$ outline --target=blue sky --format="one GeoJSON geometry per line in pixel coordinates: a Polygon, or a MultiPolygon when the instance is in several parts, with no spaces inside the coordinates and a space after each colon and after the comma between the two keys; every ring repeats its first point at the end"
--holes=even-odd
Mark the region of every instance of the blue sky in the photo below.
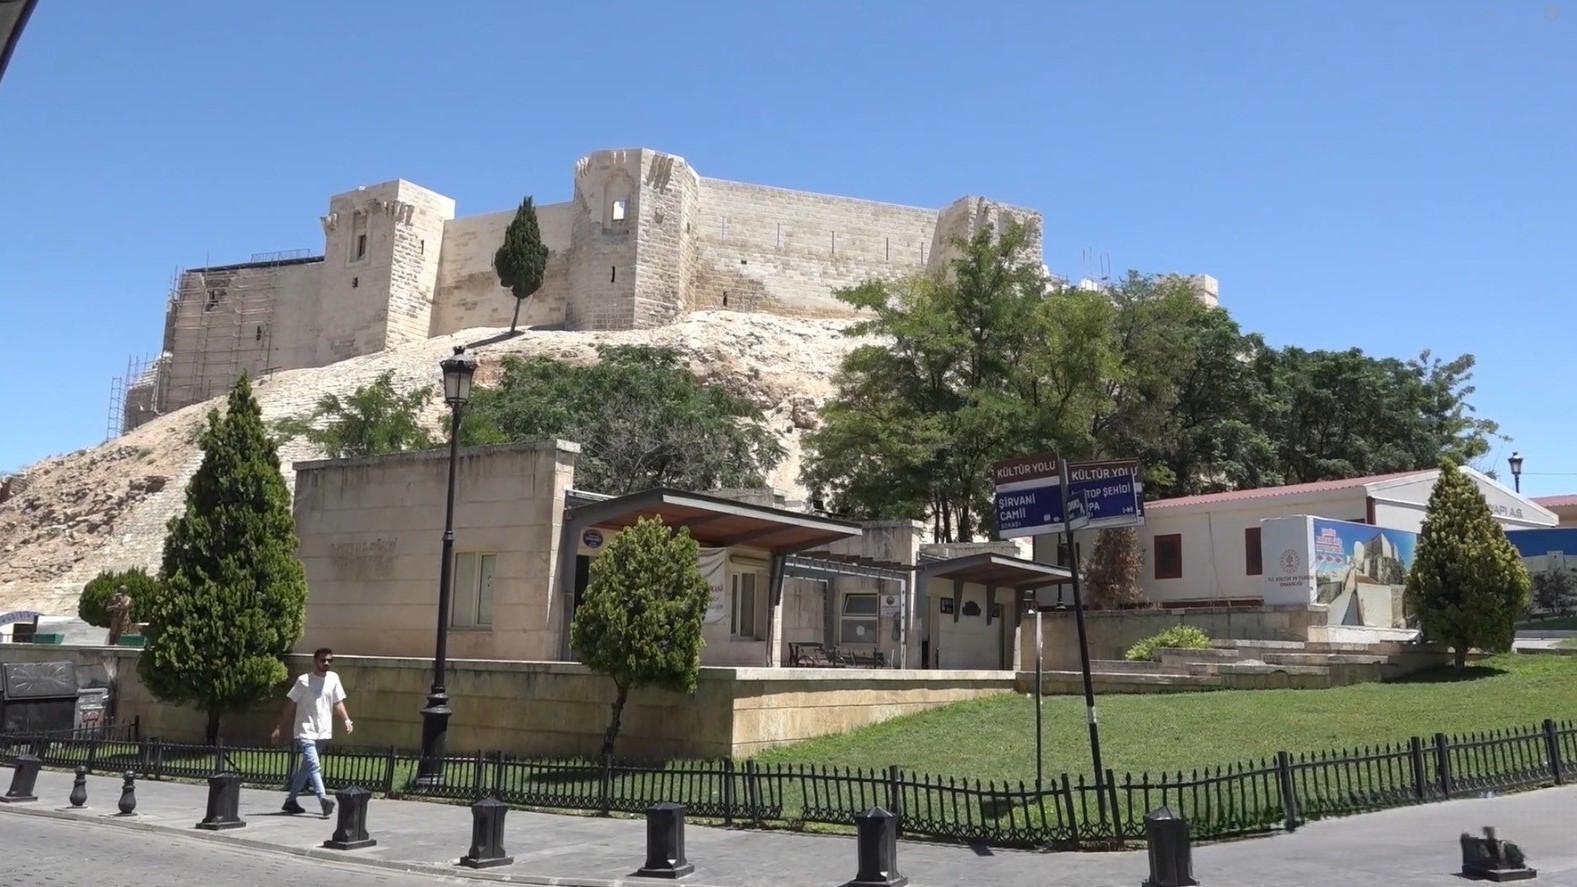
{"type": "Polygon", "coordinates": [[[1114,270],[1210,272],[1236,319],[1276,342],[1395,355],[1476,353],[1480,362],[1474,403],[1516,440],[1495,453],[1494,468],[1516,447],[1528,458],[1523,489],[1541,494],[1577,489],[1566,331],[1577,329],[1573,214],[1577,191],[1577,3],[825,3],[461,3],[445,9],[409,2],[40,4],[0,86],[0,322],[0,471],[103,439],[110,381],[133,356],[157,353],[167,286],[179,268],[322,244],[318,220],[330,194],[401,176],[457,198],[461,215],[511,208],[525,192],[547,203],[569,198],[573,160],[598,147],[644,145],[684,155],[704,175],[934,207],[974,193],[1034,207],[1045,213],[1048,264],[1064,276],[1086,272],[1083,254],[1107,255],[1114,270]]]}

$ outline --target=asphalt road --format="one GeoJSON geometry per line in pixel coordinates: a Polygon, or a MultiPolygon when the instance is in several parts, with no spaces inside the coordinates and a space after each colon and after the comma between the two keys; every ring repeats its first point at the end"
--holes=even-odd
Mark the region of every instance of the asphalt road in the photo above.
{"type": "Polygon", "coordinates": [[[328,885],[400,887],[478,882],[341,865],[271,852],[260,852],[186,836],[30,816],[6,816],[0,820],[0,885],[25,887],[168,887],[175,884],[221,884],[225,887],[277,887],[281,885],[328,885]]]}

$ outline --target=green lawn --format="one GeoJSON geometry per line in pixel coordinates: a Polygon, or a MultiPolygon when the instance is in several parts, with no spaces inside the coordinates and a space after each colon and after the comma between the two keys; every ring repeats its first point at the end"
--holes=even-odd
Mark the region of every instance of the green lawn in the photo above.
{"type": "MultiPolygon", "coordinates": [[[[1460,680],[1448,669],[1389,684],[1365,684],[1326,690],[1225,691],[1156,695],[1113,695],[1097,698],[1105,766],[1119,773],[1203,768],[1271,756],[1275,751],[1308,752],[1405,741],[1409,736],[1479,731],[1536,724],[1547,718],[1577,718],[1577,657],[1506,655],[1487,659],[1460,680]]],[[[758,761],[868,767],[891,765],[928,773],[989,779],[1031,780],[1034,775],[1034,702],[1016,693],[972,701],[898,719],[843,735],[820,738],[763,753],[758,761]]],[[[1082,696],[1047,697],[1043,716],[1046,773],[1090,773],[1090,762],[1082,696]]]]}

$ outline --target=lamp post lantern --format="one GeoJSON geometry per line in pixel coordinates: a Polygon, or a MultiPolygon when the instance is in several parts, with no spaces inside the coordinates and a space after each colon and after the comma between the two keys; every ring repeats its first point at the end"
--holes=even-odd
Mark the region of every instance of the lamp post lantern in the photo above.
{"type": "Polygon", "coordinates": [[[1514,480],[1514,491],[1520,494],[1520,477],[1522,473],[1523,459],[1519,452],[1514,451],[1512,455],[1508,459],[1510,470],[1514,480]]]}
{"type": "Polygon", "coordinates": [[[441,362],[445,401],[451,407],[450,445],[445,523],[442,540],[439,597],[432,685],[423,710],[422,748],[416,780],[418,785],[436,786],[443,784],[443,761],[448,720],[452,712],[445,684],[445,675],[453,564],[453,523],[459,431],[462,410],[470,398],[472,380],[476,367],[475,359],[466,354],[463,344],[455,347],[453,356],[441,362]]]}

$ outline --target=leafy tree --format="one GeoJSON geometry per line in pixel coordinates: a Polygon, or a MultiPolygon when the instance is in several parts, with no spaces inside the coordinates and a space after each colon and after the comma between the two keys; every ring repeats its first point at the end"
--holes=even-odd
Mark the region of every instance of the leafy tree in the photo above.
{"type": "Polygon", "coordinates": [[[1541,612],[1565,616],[1570,613],[1577,586],[1570,571],[1558,568],[1549,568],[1531,576],[1533,597],[1541,612]]]}
{"type": "Polygon", "coordinates": [[[1473,355],[1462,355],[1448,362],[1433,358],[1427,351],[1412,361],[1371,357],[1356,348],[1345,351],[1307,351],[1291,346],[1281,350],[1269,364],[1267,383],[1277,407],[1267,423],[1276,447],[1276,459],[1287,482],[1304,482],[1428,468],[1445,458],[1464,465],[1488,452],[1499,430],[1495,422],[1476,417],[1470,402],[1473,355]]]}
{"type": "Polygon", "coordinates": [[[762,485],[766,474],[782,459],[783,449],[766,425],[761,408],[716,386],[702,384],[682,363],[676,350],[643,346],[605,346],[598,349],[599,361],[591,365],[572,365],[541,356],[525,360],[506,356],[502,377],[496,389],[475,391],[461,437],[467,444],[482,444],[548,437],[571,439],[583,445],[576,469],[578,487],[618,495],[657,486],[705,489],[762,485]]]}
{"type": "Polygon", "coordinates": [[[515,332],[523,301],[541,287],[549,251],[542,241],[532,196],[526,196],[506,230],[503,242],[494,255],[494,267],[501,285],[510,289],[517,300],[510,330],[515,332]]]}
{"type": "Polygon", "coordinates": [[[1083,590],[1087,592],[1091,605],[1098,608],[1113,609],[1139,602],[1143,597],[1140,581],[1141,560],[1136,531],[1132,528],[1111,528],[1100,531],[1089,563],[1083,575],[1083,590]]]}
{"type": "Polygon", "coordinates": [[[273,429],[282,442],[296,436],[304,437],[322,449],[331,458],[379,455],[434,447],[436,443],[421,422],[421,414],[431,395],[431,389],[417,387],[402,393],[395,389],[392,371],[385,371],[371,384],[359,387],[344,400],[334,394],[323,395],[309,414],[275,421],[273,429]]]}
{"type": "Polygon", "coordinates": [[[570,624],[572,647],[581,662],[615,681],[616,695],[600,754],[611,756],[620,727],[622,712],[632,688],[651,686],[689,694],[696,689],[702,646],[702,623],[712,592],[697,563],[698,546],[686,529],[671,530],[658,518],[642,518],[637,524],[614,535],[603,553],[591,562],[589,582],[570,624]]]}
{"type": "Polygon", "coordinates": [[[1464,668],[1469,648],[1476,646],[1496,653],[1511,649],[1515,620],[1529,604],[1530,579],[1519,553],[1504,534],[1474,482],[1447,459],[1430,497],[1413,564],[1407,578],[1404,601],[1408,611],[1421,622],[1426,636],[1452,646],[1457,670],[1464,668]]]}
{"type": "Polygon", "coordinates": [[[200,442],[205,457],[185,491],[185,511],[170,521],[163,551],[162,590],[142,614],[148,623],[146,649],[138,664],[139,674],[154,696],[165,702],[196,705],[207,714],[207,741],[216,741],[222,713],[266,699],[288,676],[282,659],[301,635],[307,591],[292,514],[290,496],[281,475],[276,447],[268,437],[248,378],[244,374],[231,389],[225,416],[211,411],[200,442]]]}
{"type": "Polygon", "coordinates": [[[969,540],[990,526],[989,464],[1035,443],[1036,418],[1022,407],[1021,388],[1014,385],[1016,365],[1036,350],[1046,282],[1038,264],[1026,260],[1030,231],[1010,224],[999,235],[988,225],[965,243],[949,274],[887,282],[874,281],[836,293],[839,299],[868,314],[845,331],[850,335],[876,337],[885,343],[857,346],[844,360],[837,397],[823,410],[821,428],[807,436],[809,457],[802,477],[811,489],[829,496],[833,511],[872,518],[929,517],[936,540],[969,540]]]}
{"type": "Polygon", "coordinates": [[[158,581],[139,566],[122,571],[104,570],[84,586],[78,605],[78,617],[93,626],[104,628],[110,627],[113,616],[108,607],[118,590],[124,587],[132,602],[128,615],[130,621],[137,621],[141,614],[148,612],[158,588],[158,581]]]}

